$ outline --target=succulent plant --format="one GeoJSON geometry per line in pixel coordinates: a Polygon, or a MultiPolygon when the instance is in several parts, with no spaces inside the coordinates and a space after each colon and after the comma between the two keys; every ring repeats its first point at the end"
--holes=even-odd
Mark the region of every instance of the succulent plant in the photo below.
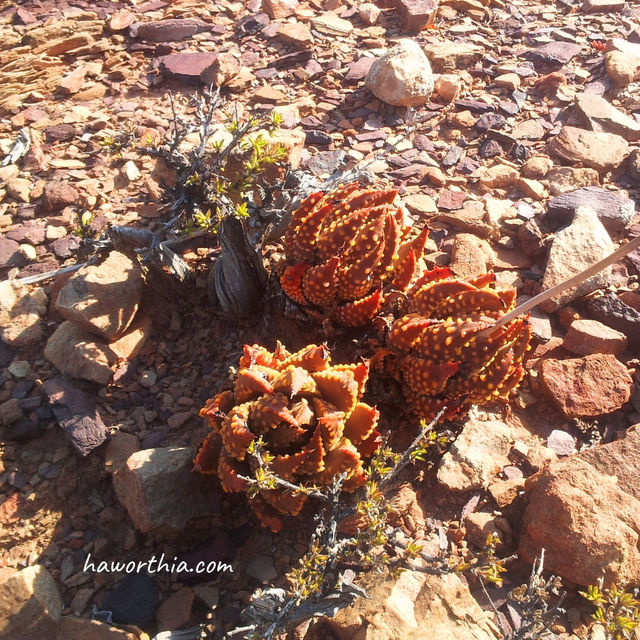
{"type": "Polygon", "coordinates": [[[280,279],[283,290],[292,300],[305,307],[313,315],[331,319],[344,326],[362,326],[367,324],[381,308],[385,293],[393,289],[405,292],[414,276],[428,236],[428,229],[414,235],[406,223],[403,209],[393,204],[397,190],[363,188],[356,182],[350,182],[333,191],[313,193],[305,199],[294,213],[284,238],[286,264],[280,279]]]}
{"type": "Polygon", "coordinates": [[[369,362],[332,365],[329,351],[323,346],[310,345],[292,355],[279,343],[273,353],[258,345],[245,345],[232,390],[223,391],[207,402],[199,414],[207,419],[212,431],[204,441],[194,461],[195,470],[217,474],[225,492],[248,492],[253,510],[264,525],[276,532],[282,527],[282,514],[298,515],[308,495],[273,482],[274,477],[299,486],[329,487],[337,474],[346,473],[343,490],[352,491],[365,482],[363,459],[371,455],[379,446],[379,434],[376,429],[379,415],[377,409],[360,401],[369,375],[369,362]]]}
{"type": "Polygon", "coordinates": [[[431,419],[446,407],[444,417],[450,417],[473,403],[484,403],[497,398],[507,398],[520,382],[524,374],[522,360],[531,338],[527,317],[519,317],[491,331],[494,321],[515,307],[516,288],[495,289],[495,275],[484,274],[466,281],[454,278],[446,267],[425,272],[408,291],[408,313],[394,322],[387,337],[387,348],[380,351],[377,358],[402,384],[404,395],[413,411],[423,419],[431,419]]]}

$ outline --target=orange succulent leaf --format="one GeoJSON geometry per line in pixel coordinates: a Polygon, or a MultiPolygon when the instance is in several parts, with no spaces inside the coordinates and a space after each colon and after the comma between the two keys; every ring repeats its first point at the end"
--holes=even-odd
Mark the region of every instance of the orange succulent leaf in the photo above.
{"type": "Polygon", "coordinates": [[[381,307],[383,298],[382,289],[378,289],[371,294],[359,300],[339,306],[334,312],[333,317],[338,323],[344,326],[353,327],[363,326],[369,323],[378,312],[381,307]]]}
{"type": "Polygon", "coordinates": [[[200,446],[194,459],[194,465],[193,470],[208,474],[213,473],[217,473],[218,469],[218,465],[221,448],[221,439],[219,433],[212,431],[205,439],[200,446]]]}

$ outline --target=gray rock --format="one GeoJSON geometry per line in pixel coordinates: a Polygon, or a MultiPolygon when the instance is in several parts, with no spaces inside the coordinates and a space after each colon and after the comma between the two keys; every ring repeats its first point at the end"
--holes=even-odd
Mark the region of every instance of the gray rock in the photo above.
{"type": "Polygon", "coordinates": [[[434,81],[430,65],[428,60],[419,44],[409,39],[403,39],[372,64],[366,79],[366,84],[373,94],[383,102],[396,106],[416,106],[428,102],[434,88],[434,81]]]}
{"type": "Polygon", "coordinates": [[[136,528],[143,533],[162,528],[182,530],[191,518],[211,516],[219,512],[220,504],[220,487],[217,478],[203,474],[192,473],[194,452],[191,448],[172,447],[141,450],[130,456],[125,465],[118,469],[113,476],[114,487],[119,500],[126,508],[136,528]]]}
{"type": "MultiPolygon", "coordinates": [[[[577,210],[570,225],[555,235],[551,244],[548,261],[542,283],[543,290],[548,289],[582,271],[610,254],[613,250],[614,246],[606,230],[593,210],[588,207],[581,206],[577,210]]],[[[579,284],[556,295],[542,304],[540,308],[550,313],[578,298],[606,285],[611,272],[611,266],[579,284]]]]}
{"type": "Polygon", "coordinates": [[[569,223],[579,206],[587,206],[595,210],[599,220],[608,231],[616,233],[624,231],[635,216],[635,202],[619,192],[594,186],[589,186],[567,192],[550,199],[548,203],[548,220],[553,224],[564,224],[569,223]]]}
{"type": "Polygon", "coordinates": [[[640,312],[624,302],[613,293],[606,293],[606,294],[589,299],[585,304],[586,309],[590,316],[608,326],[626,335],[628,340],[629,347],[640,353],[640,312]]]}
{"type": "Polygon", "coordinates": [[[80,455],[85,456],[105,441],[107,437],[106,428],[91,397],[63,378],[58,377],[45,381],[45,388],[51,408],[60,427],[74,448],[80,455]]]}
{"type": "Polygon", "coordinates": [[[559,456],[568,456],[576,453],[576,444],[574,439],[568,432],[556,429],[551,432],[547,439],[547,447],[551,448],[559,456]]]}
{"type": "Polygon", "coordinates": [[[279,575],[274,565],[273,558],[264,554],[260,554],[253,557],[247,566],[246,571],[247,575],[263,583],[268,583],[274,580],[279,575]]]}
{"type": "Polygon", "coordinates": [[[130,31],[131,35],[140,39],[152,42],[173,42],[188,39],[198,33],[210,29],[207,25],[199,21],[188,19],[168,19],[152,22],[131,24],[130,31]]]}

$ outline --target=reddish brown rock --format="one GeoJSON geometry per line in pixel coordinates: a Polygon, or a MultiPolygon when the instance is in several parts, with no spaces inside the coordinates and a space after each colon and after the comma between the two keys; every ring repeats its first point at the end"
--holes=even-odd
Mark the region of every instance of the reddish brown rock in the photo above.
{"type": "Polygon", "coordinates": [[[166,601],[161,604],[156,613],[156,619],[159,631],[169,631],[177,629],[187,624],[190,618],[192,605],[194,600],[194,593],[191,588],[184,587],[171,595],[166,601]]]}
{"type": "Polygon", "coordinates": [[[438,7],[438,0],[394,0],[394,4],[402,19],[404,28],[410,32],[417,33],[432,21],[434,15],[438,7]]]}
{"type": "Polygon", "coordinates": [[[47,212],[56,212],[61,210],[68,206],[74,205],[78,199],[78,192],[76,188],[67,182],[57,181],[46,183],[44,188],[41,202],[43,210],[47,212]]]}
{"type": "Polygon", "coordinates": [[[564,126],[560,132],[549,144],[549,149],[553,154],[570,163],[581,163],[586,166],[601,171],[610,171],[618,167],[629,153],[629,146],[627,141],[617,134],[600,132],[588,131],[573,126],[564,126]]]}
{"type": "Polygon", "coordinates": [[[580,355],[586,355],[600,353],[608,353],[617,355],[623,352],[627,346],[627,339],[624,334],[595,320],[581,319],[573,322],[569,328],[563,343],[564,348],[573,353],[580,355]]]}
{"type": "Polygon", "coordinates": [[[561,360],[549,359],[542,362],[539,370],[541,386],[545,393],[567,418],[584,417],[593,417],[608,414],[619,409],[629,400],[633,382],[627,368],[611,354],[594,354],[580,358],[561,360]]]}
{"type": "Polygon", "coordinates": [[[189,82],[200,83],[201,74],[215,62],[218,56],[216,53],[200,53],[185,52],[160,56],[156,61],[164,75],[189,82]]]}
{"type": "Polygon", "coordinates": [[[277,20],[283,19],[295,14],[298,4],[298,0],[262,0],[262,9],[268,14],[270,18],[277,20]]]}
{"type": "Polygon", "coordinates": [[[640,451],[640,424],[629,429],[625,438],[607,445],[597,446],[551,465],[527,480],[525,487],[527,505],[524,515],[519,555],[531,563],[545,547],[545,567],[550,571],[582,585],[596,584],[601,577],[605,584],[623,585],[640,583],[640,479],[637,462],[640,451]]]}

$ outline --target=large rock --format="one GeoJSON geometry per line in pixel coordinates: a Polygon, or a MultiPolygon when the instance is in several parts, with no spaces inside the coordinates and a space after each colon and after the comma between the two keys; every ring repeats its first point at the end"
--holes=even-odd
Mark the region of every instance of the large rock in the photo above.
{"type": "Polygon", "coordinates": [[[617,191],[594,186],[586,186],[577,189],[565,192],[550,199],[548,203],[548,212],[547,216],[550,222],[557,224],[566,224],[572,219],[579,206],[590,206],[596,213],[599,219],[607,230],[615,233],[622,232],[628,226],[635,216],[635,202],[617,191]]]}
{"type": "Polygon", "coordinates": [[[107,430],[97,410],[93,399],[87,394],[63,378],[51,378],[45,382],[44,387],[48,397],[49,404],[60,427],[77,453],[84,456],[103,443],[107,437],[107,430]]]}
{"type": "Polygon", "coordinates": [[[366,83],[374,95],[382,101],[395,106],[414,106],[427,103],[434,89],[434,81],[429,62],[419,44],[409,39],[404,39],[372,64],[366,79],[366,83]]]}
{"type": "Polygon", "coordinates": [[[607,445],[597,446],[549,466],[527,480],[525,487],[526,510],[524,514],[519,556],[530,562],[545,548],[545,569],[582,585],[596,584],[601,577],[605,584],[615,584],[621,586],[640,584],[640,477],[636,462],[640,453],[640,424],[628,429],[626,438],[607,445]]]}
{"type": "MultiPolygon", "coordinates": [[[[549,289],[584,270],[612,253],[614,246],[606,230],[592,208],[581,206],[576,210],[572,223],[555,235],[551,244],[548,260],[542,282],[543,290],[549,289]]],[[[611,272],[611,267],[608,268],[590,277],[578,285],[557,294],[540,305],[545,311],[552,312],[574,300],[606,285],[611,272]]]]}
{"type": "Polygon", "coordinates": [[[19,571],[7,568],[0,569],[0,640],[32,640],[36,638],[50,638],[52,630],[60,616],[62,609],[62,600],[52,576],[42,565],[33,565],[19,571]]]}
{"type": "Polygon", "coordinates": [[[540,382],[545,393],[567,418],[594,417],[607,414],[620,409],[630,398],[633,381],[626,367],[611,354],[592,354],[584,357],[561,360],[553,359],[544,360],[539,368],[540,382]]]}
{"type": "Polygon", "coordinates": [[[201,80],[201,74],[215,63],[218,57],[218,53],[208,52],[179,52],[181,53],[169,54],[157,58],[156,62],[164,76],[192,83],[199,84],[201,80]]]}
{"type": "Polygon", "coordinates": [[[631,117],[614,107],[604,98],[594,93],[583,92],[576,97],[575,103],[578,110],[593,131],[603,131],[620,135],[629,142],[640,140],[640,122],[631,117]]]}
{"type": "Polygon", "coordinates": [[[437,576],[407,569],[396,579],[375,576],[372,585],[364,585],[372,599],[359,598],[353,606],[343,609],[327,621],[340,640],[385,640],[401,638],[405,640],[424,640],[428,638],[442,638],[448,640],[496,640],[493,624],[471,595],[467,586],[456,574],[452,573],[437,576]]]}
{"type": "Polygon", "coordinates": [[[41,202],[43,210],[50,213],[60,211],[66,207],[74,205],[77,202],[79,195],[76,187],[67,182],[59,181],[54,181],[46,184],[43,191],[41,202]]]}
{"type": "Polygon", "coordinates": [[[111,367],[117,360],[117,356],[106,344],[78,325],[69,321],[65,321],[56,329],[47,342],[44,352],[45,357],[61,372],[76,378],[84,379],[104,385],[108,384],[113,374],[111,367]]]}
{"type": "Polygon", "coordinates": [[[627,140],[616,134],[590,131],[570,126],[564,126],[560,132],[548,145],[550,151],[557,156],[570,163],[581,163],[586,166],[601,171],[610,171],[617,168],[629,154],[629,146],[627,140]]]}
{"type": "Polygon", "coordinates": [[[136,528],[143,533],[160,528],[182,530],[190,519],[215,515],[220,509],[220,489],[217,480],[209,476],[192,473],[194,451],[189,448],[172,447],[141,450],[130,456],[125,465],[115,471],[113,477],[114,487],[119,500],[126,508],[136,528]]]}
{"type": "Polygon", "coordinates": [[[508,455],[514,440],[512,430],[505,424],[497,420],[481,420],[470,418],[448,452],[442,458],[437,474],[438,482],[448,490],[460,492],[486,488],[503,467],[511,464],[508,455]]]}
{"type": "Polygon", "coordinates": [[[91,265],[83,268],[73,275],[59,293],[56,303],[56,310],[67,319],[75,322],[86,330],[105,338],[109,341],[114,340],[124,334],[136,314],[140,301],[143,283],[140,269],[128,256],[113,250],[100,265],[91,265]]]}
{"type": "Polygon", "coordinates": [[[40,320],[40,316],[46,313],[47,298],[42,288],[38,288],[31,292],[23,285],[9,281],[0,282],[0,338],[6,343],[19,347],[27,346],[40,340],[44,334],[40,320]]]}

